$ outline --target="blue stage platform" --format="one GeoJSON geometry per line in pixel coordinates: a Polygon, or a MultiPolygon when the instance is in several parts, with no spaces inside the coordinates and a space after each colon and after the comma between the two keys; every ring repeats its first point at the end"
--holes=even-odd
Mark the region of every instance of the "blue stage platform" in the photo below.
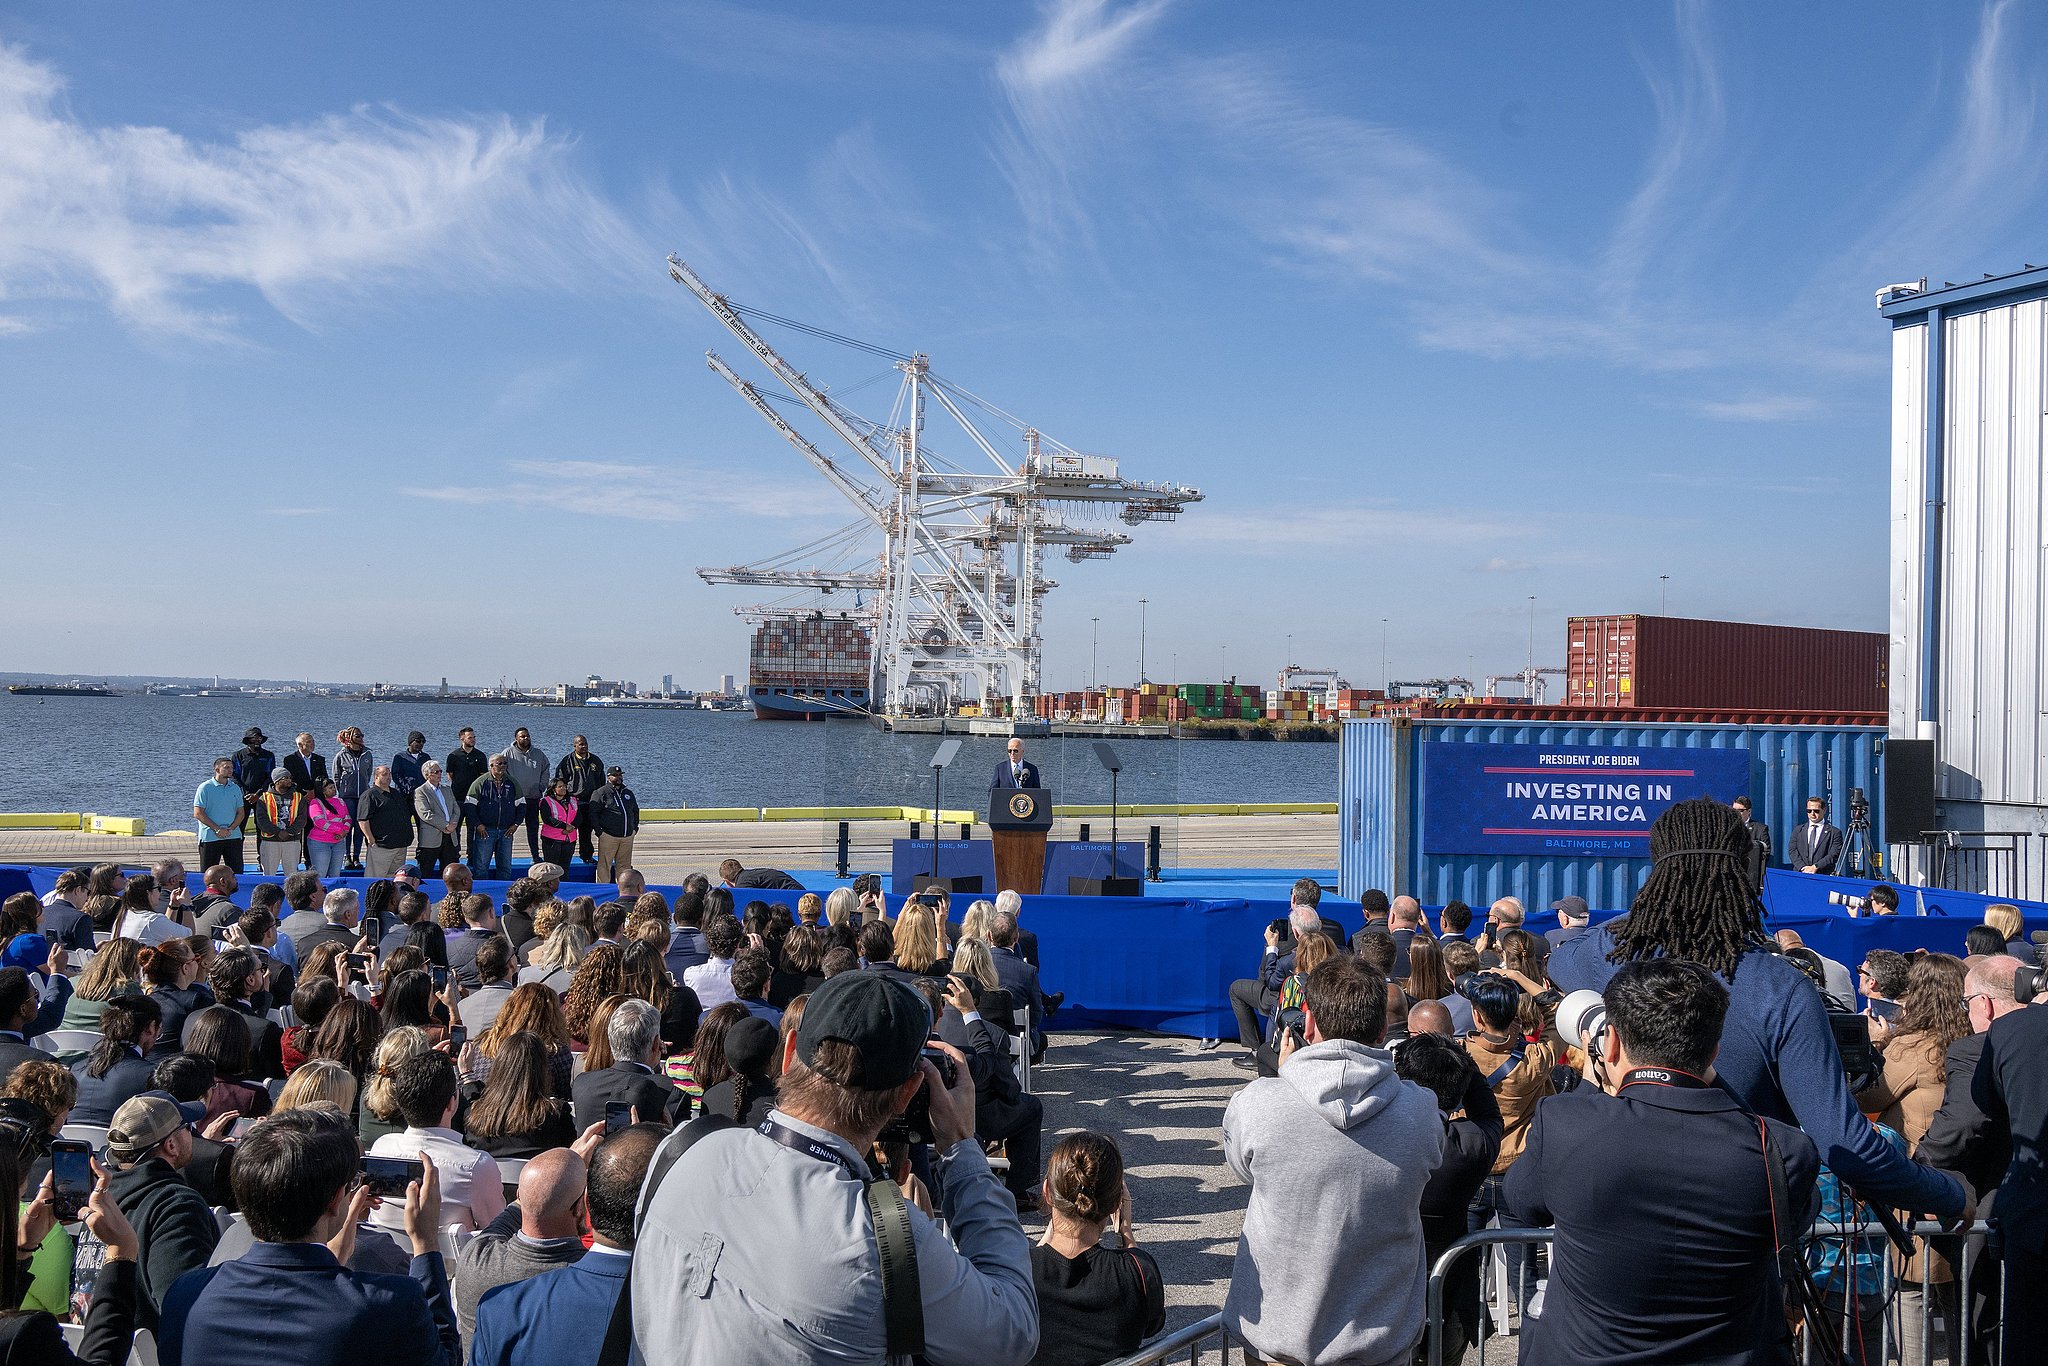
{"type": "MultiPolygon", "coordinates": [[[[1333,881],[1328,870],[1190,869],[1173,871],[1136,898],[1025,897],[1024,922],[1039,936],[1042,978],[1048,990],[1065,991],[1069,1001],[1052,1023],[1057,1028],[1139,1029],[1196,1037],[1235,1037],[1227,995],[1228,984],[1257,970],[1266,924],[1285,915],[1290,886],[1298,875],[1333,881]]],[[[1968,893],[1902,888],[1902,915],[1880,919],[1852,918],[1826,903],[1829,890],[1866,893],[1871,883],[1772,870],[1765,889],[1769,929],[1794,928],[1814,950],[1852,966],[1871,948],[1922,948],[1961,955],[1964,933],[1996,898],[1968,893]]],[[[54,885],[57,868],[0,866],[0,897],[27,889],[42,895],[54,885]]],[[[1358,902],[1324,896],[1320,910],[1351,933],[1363,925],[1358,902]]],[[[560,895],[610,898],[612,886],[564,882],[560,895]]],[[[2018,903],[2032,929],[2048,929],[2048,904],[2018,903]]],[[[799,880],[821,893],[847,883],[824,873],[797,873],[799,880]]],[[[1526,926],[1537,933],[1556,926],[1554,913],[1533,908],[1526,926]]],[[[501,902],[506,882],[478,882],[476,890],[501,902]]],[[[238,902],[255,883],[281,878],[243,874],[238,902]]],[[[330,881],[362,890],[369,884],[360,878],[330,881]]],[[[673,899],[680,888],[656,883],[654,889],[673,899]]],[[[1595,910],[1596,922],[1619,913],[1620,907],[1595,910]]],[[[790,894],[753,893],[766,901],[786,900],[790,894]]],[[[430,881],[425,890],[438,898],[443,888],[430,881]]]]}

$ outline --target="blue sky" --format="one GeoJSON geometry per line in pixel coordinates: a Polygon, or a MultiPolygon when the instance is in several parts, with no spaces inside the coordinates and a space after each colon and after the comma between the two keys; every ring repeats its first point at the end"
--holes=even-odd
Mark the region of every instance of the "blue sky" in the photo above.
{"type": "MultiPolygon", "coordinates": [[[[1533,594],[1539,662],[1560,663],[1566,615],[1657,610],[1663,574],[1672,613],[1883,629],[1889,342],[1872,290],[1893,280],[1974,278],[2042,256],[2041,21],[2011,5],[1256,5],[1208,0],[931,6],[720,3],[350,7],[132,6],[52,0],[0,8],[0,515],[11,553],[0,608],[9,669],[540,682],[586,673],[702,685],[745,664],[744,590],[703,586],[693,567],[759,560],[850,520],[823,483],[701,363],[740,348],[664,271],[673,250],[733,299],[906,351],[1075,448],[1121,456],[1127,475],[1198,484],[1207,500],[1105,563],[1051,562],[1045,683],[1081,686],[1098,616],[1104,679],[1135,676],[1140,597],[1151,674],[1267,681],[1288,656],[1380,682],[1382,618],[1396,677],[1507,671],[1525,660],[1533,594]]],[[[800,334],[769,332],[800,370],[849,387],[880,364],[800,334]]],[[[889,383],[847,401],[885,418],[889,383]]]]}

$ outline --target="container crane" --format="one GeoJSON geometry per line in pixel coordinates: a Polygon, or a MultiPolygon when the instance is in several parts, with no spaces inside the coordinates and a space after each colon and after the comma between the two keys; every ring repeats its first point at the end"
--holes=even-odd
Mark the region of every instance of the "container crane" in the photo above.
{"type": "Polygon", "coordinates": [[[1528,701],[1534,705],[1540,705],[1544,702],[1547,689],[1543,680],[1545,676],[1564,677],[1566,672],[1563,668],[1539,667],[1532,670],[1527,668],[1509,674],[1488,676],[1485,681],[1485,696],[1494,697],[1498,695],[1497,688],[1503,682],[1515,682],[1521,686],[1528,701]]]}
{"type": "Polygon", "coordinates": [[[1280,671],[1276,680],[1276,691],[1287,691],[1295,688],[1313,693],[1330,694],[1348,690],[1351,685],[1337,670],[1289,664],[1280,671]]]}
{"type": "Polygon", "coordinates": [[[1441,699],[1457,694],[1469,697],[1473,695],[1473,686],[1470,680],[1460,677],[1450,677],[1415,681],[1392,681],[1387,684],[1387,695],[1390,700],[1400,700],[1410,695],[1409,690],[1420,695],[1441,699]]]}
{"type": "MultiPolygon", "coordinates": [[[[899,353],[740,305],[713,291],[686,263],[670,255],[668,269],[788,392],[778,392],[745,379],[715,353],[707,352],[707,365],[859,511],[859,520],[830,539],[847,562],[799,569],[790,562],[813,546],[754,565],[699,570],[707,582],[785,587],[800,592],[873,594],[860,616],[874,635],[873,694],[882,719],[954,700],[1009,698],[1016,711],[1039,689],[1041,598],[1054,584],[1043,575],[1044,551],[1059,546],[1074,563],[1106,557],[1133,540],[1125,532],[1071,524],[1065,516],[1119,520],[1128,526],[1171,521],[1204,495],[1191,486],[1125,479],[1114,457],[1084,453],[1064,445],[932,371],[927,355],[899,353]],[[889,422],[873,422],[850,410],[796,369],[753,328],[749,319],[788,327],[880,357],[901,375],[889,422]],[[969,473],[926,439],[926,416],[932,406],[949,418],[991,472],[969,473]],[[772,405],[798,403],[825,424],[847,451],[830,455],[803,435],[772,405]],[[1010,428],[1002,449],[967,413],[1010,428]]],[[[801,605],[773,604],[740,610],[761,617],[802,613],[801,605]]]]}

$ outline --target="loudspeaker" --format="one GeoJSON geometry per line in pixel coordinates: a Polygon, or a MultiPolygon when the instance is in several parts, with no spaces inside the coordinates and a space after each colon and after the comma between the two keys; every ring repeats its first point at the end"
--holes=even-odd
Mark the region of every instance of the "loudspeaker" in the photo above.
{"type": "Polygon", "coordinates": [[[1116,877],[1110,878],[1091,878],[1070,876],[1068,880],[1068,896],[1109,896],[1136,897],[1142,895],[1142,883],[1140,879],[1116,877]]]}
{"type": "Polygon", "coordinates": [[[1889,844],[1917,843],[1924,833],[1937,828],[1934,740],[1888,739],[1884,743],[1883,842],[1889,844]]]}
{"type": "Polygon", "coordinates": [[[919,874],[913,878],[913,893],[920,893],[930,888],[935,887],[950,894],[981,893],[983,886],[983,878],[977,875],[951,878],[937,877],[927,874],[919,874]]]}

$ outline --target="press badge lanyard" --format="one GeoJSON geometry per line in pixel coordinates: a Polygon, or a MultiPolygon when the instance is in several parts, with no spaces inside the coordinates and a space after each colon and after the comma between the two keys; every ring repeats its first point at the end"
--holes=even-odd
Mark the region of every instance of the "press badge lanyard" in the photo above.
{"type": "Polygon", "coordinates": [[[773,1119],[764,1119],[757,1131],[783,1146],[817,1159],[837,1165],[865,1186],[871,1178],[868,1172],[857,1168],[847,1156],[826,1143],[793,1130],[773,1119]]]}
{"type": "Polygon", "coordinates": [[[1704,1089],[1710,1085],[1706,1080],[1670,1068],[1644,1066],[1633,1068],[1622,1077],[1619,1090],[1636,1084],[1665,1086],[1683,1089],[1704,1089]]]}

